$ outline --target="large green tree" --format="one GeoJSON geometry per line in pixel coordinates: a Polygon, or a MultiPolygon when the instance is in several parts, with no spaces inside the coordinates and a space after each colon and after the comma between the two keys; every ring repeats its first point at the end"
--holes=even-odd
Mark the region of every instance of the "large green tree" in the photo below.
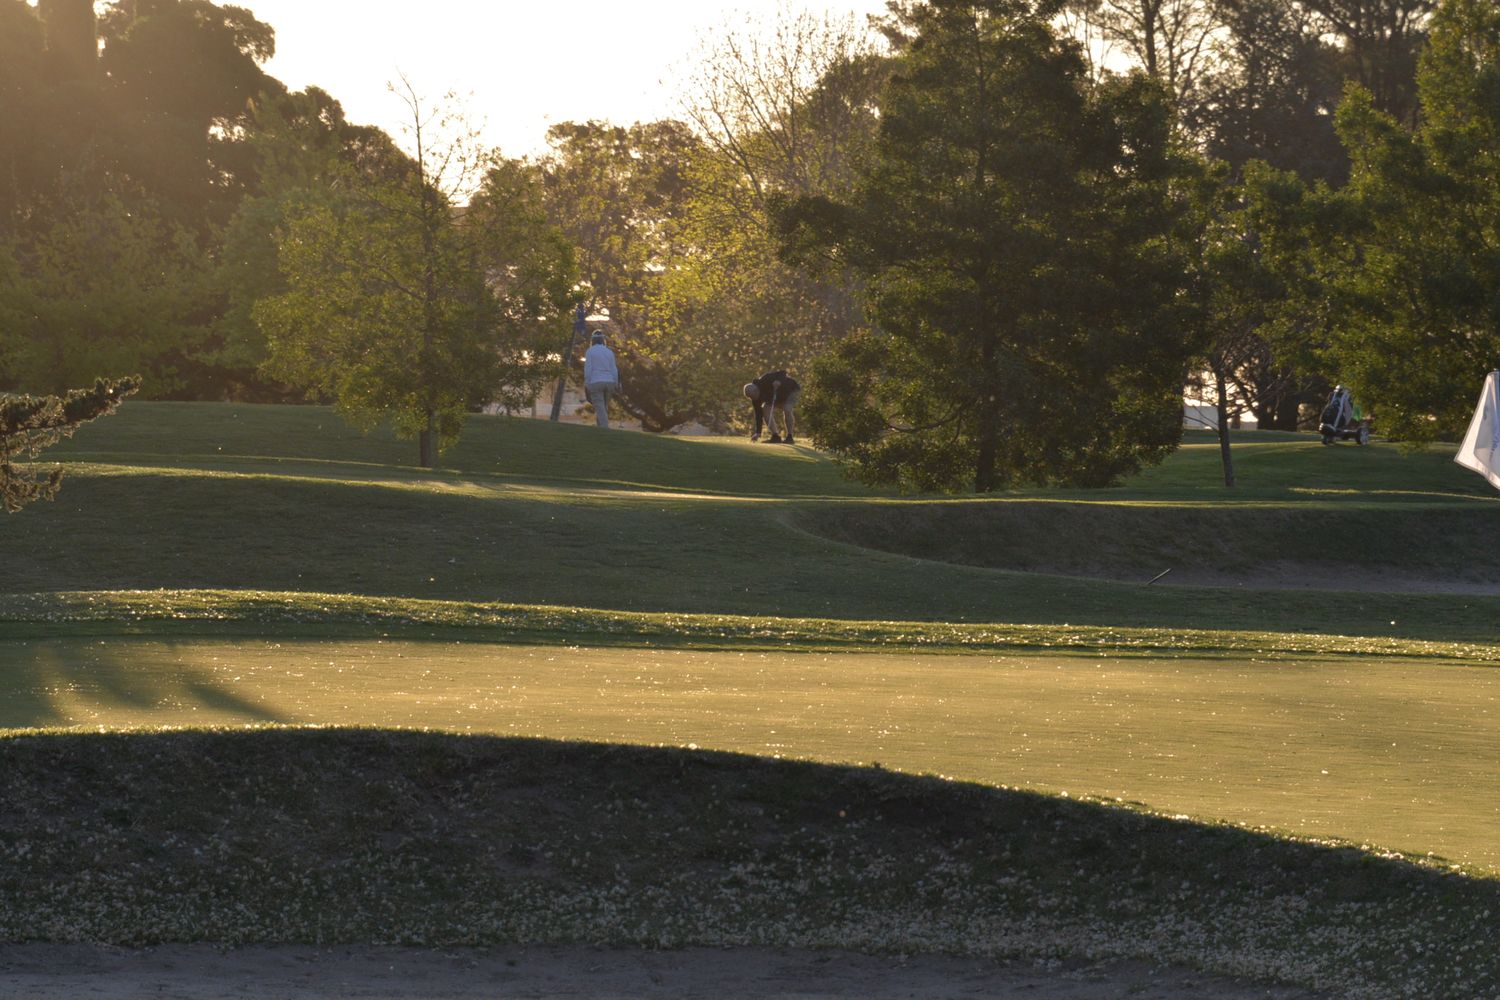
{"type": "Polygon", "coordinates": [[[247,97],[281,88],[258,67],[271,53],[272,31],[240,7],[223,7],[201,0],[135,0],[107,5],[98,19],[89,0],[47,0],[34,8],[19,0],[0,1],[0,256],[6,257],[0,300],[15,319],[0,331],[0,387],[57,393],[103,370],[140,370],[149,394],[160,397],[217,396],[227,390],[215,322],[224,302],[209,281],[221,223],[254,180],[243,159],[247,97]]]}
{"type": "Polygon", "coordinates": [[[1303,350],[1335,379],[1349,383],[1374,411],[1384,432],[1411,440],[1450,438],[1462,432],[1483,375],[1500,356],[1500,203],[1500,9],[1487,0],[1445,0],[1436,12],[1418,76],[1421,116],[1415,133],[1377,106],[1370,92],[1355,87],[1339,110],[1339,129],[1353,163],[1349,185],[1338,191],[1304,187],[1296,178],[1263,169],[1250,174],[1259,227],[1290,291],[1281,322],[1300,331],[1303,350]]]}
{"type": "Polygon", "coordinates": [[[252,180],[242,139],[251,102],[265,91],[280,92],[285,88],[260,67],[274,55],[274,30],[243,7],[200,0],[120,0],[107,6],[100,20],[101,64],[108,82],[109,117],[104,135],[118,160],[136,182],[182,222],[202,229],[226,222],[252,180]]]}
{"type": "Polygon", "coordinates": [[[811,430],[862,478],[920,489],[993,489],[1019,482],[1101,485],[1167,453],[1181,437],[1181,393],[1192,333],[1165,309],[1183,288],[1183,263],[1170,238],[1177,216],[1169,191],[1180,167],[1172,151],[1170,106],[1161,88],[1139,76],[1092,85],[1076,47],[1057,38],[1049,27],[1056,5],[1015,0],[905,4],[895,28],[900,61],[881,101],[878,155],[847,201],[804,199],[782,217],[788,248],[805,259],[825,245],[868,277],[873,330],[850,339],[820,365],[807,408],[811,430]]]}
{"type": "Polygon", "coordinates": [[[0,310],[13,317],[0,332],[2,385],[33,392],[58,393],[89,380],[98,371],[136,370],[145,375],[156,398],[182,398],[203,385],[198,358],[215,304],[211,283],[211,263],[195,234],[164,217],[153,202],[106,193],[90,198],[71,198],[54,203],[49,225],[35,219],[28,238],[0,241],[0,310]]]}
{"type": "Polygon", "coordinates": [[[345,173],[348,195],[328,203],[308,203],[287,226],[280,242],[280,263],[289,291],[261,300],[253,309],[270,345],[270,374],[334,401],[338,410],[358,426],[390,419],[401,435],[417,437],[421,465],[431,468],[440,450],[457,438],[466,411],[511,393],[533,391],[552,369],[545,362],[573,308],[575,274],[568,246],[546,219],[536,172],[519,163],[499,161],[476,145],[472,132],[448,114],[435,116],[408,85],[404,91],[410,114],[414,169],[403,182],[345,173]],[[467,207],[458,202],[476,183],[480,186],[467,207]]]}
{"type": "Polygon", "coordinates": [[[254,191],[242,200],[223,234],[213,281],[224,306],[203,353],[216,368],[224,392],[235,398],[277,402],[300,397],[303,393],[267,375],[263,367],[269,356],[264,332],[252,316],[257,302],[290,290],[279,264],[279,237],[288,223],[316,205],[332,205],[351,184],[403,183],[415,171],[412,161],[383,130],[349,123],[339,102],[317,87],[299,93],[266,95],[251,108],[245,140],[255,178],[254,191]]]}

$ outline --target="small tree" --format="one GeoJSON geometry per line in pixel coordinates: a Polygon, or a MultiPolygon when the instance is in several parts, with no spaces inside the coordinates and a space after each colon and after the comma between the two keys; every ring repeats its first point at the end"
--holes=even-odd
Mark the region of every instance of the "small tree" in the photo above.
{"type": "Polygon", "coordinates": [[[278,259],[290,290],[259,302],[252,312],[268,338],[270,374],[306,388],[311,397],[328,396],[347,420],[366,427],[390,418],[400,436],[418,438],[420,464],[432,468],[438,452],[457,438],[466,411],[523,382],[539,384],[547,371],[549,352],[572,309],[572,253],[542,212],[538,179],[517,164],[504,162],[479,146],[473,133],[457,114],[433,115],[404,80],[414,158],[411,176],[391,181],[347,171],[348,193],[327,203],[312,203],[283,230],[278,259]]]}
{"type": "Polygon", "coordinates": [[[44,475],[12,464],[17,458],[35,459],[42,450],[73,434],[77,427],[114,411],[123,399],[135,392],[139,386],[138,378],[128,377],[111,380],[97,379],[92,389],[72,390],[61,396],[0,395],[0,499],[6,511],[13,513],[38,500],[52,499],[58,491],[62,475],[62,467],[55,467],[44,475]]]}

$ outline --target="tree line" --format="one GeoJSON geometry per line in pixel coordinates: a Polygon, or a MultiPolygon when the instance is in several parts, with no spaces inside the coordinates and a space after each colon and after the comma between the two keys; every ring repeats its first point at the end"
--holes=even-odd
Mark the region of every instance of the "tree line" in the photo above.
{"type": "Polygon", "coordinates": [[[0,1],[0,390],[57,393],[106,373],[140,372],[143,397],[328,401],[361,425],[391,418],[430,465],[474,407],[522,402],[555,374],[575,308],[607,315],[625,379],[620,404],[649,430],[732,425],[745,373],[784,367],[809,374],[806,407],[817,438],[862,478],[920,489],[995,489],[1020,483],[1105,484],[1165,454],[1180,440],[1183,385],[1196,382],[1219,405],[1221,430],[1242,407],[1268,427],[1295,427],[1299,408],[1340,380],[1368,400],[1387,433],[1421,441],[1461,430],[1473,384],[1497,359],[1500,184],[1500,11],[1484,0],[895,0],[875,22],[783,14],[772,32],[727,32],[708,41],[673,119],[643,123],[567,122],[551,128],[545,154],[512,160],[483,147],[451,100],[427,101],[405,80],[393,88],[409,114],[403,140],[347,121],[336,98],[316,88],[294,93],[263,71],[276,35],[244,8],[190,0],[77,0],[0,1]]]}

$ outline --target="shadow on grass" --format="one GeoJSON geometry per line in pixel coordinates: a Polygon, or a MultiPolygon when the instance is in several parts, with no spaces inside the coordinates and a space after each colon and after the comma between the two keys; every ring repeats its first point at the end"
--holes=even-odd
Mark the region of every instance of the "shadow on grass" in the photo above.
{"type": "Polygon", "coordinates": [[[1500,981],[1500,886],[1489,879],[1348,848],[1291,842],[1258,832],[1178,821],[1119,807],[886,772],[695,751],[371,730],[274,730],[136,735],[32,734],[0,740],[0,941],[81,940],[136,945],[168,941],[329,943],[384,942],[431,946],[580,942],[657,947],[752,944],[1043,958],[1138,958],[1291,983],[1346,996],[1478,996],[1500,981]]]}
{"type": "Polygon", "coordinates": [[[153,668],[145,659],[141,642],[111,638],[86,643],[46,639],[0,644],[0,730],[90,725],[94,714],[108,718],[113,726],[136,717],[149,721],[153,715],[190,713],[201,710],[217,717],[262,724],[288,721],[257,703],[234,694],[213,672],[189,666],[175,651],[178,644],[160,638],[149,643],[154,655],[166,668],[153,668]]]}

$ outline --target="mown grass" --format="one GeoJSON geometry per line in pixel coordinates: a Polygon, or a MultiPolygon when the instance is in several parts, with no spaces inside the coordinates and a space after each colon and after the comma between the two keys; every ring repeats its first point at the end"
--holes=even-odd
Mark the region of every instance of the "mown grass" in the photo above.
{"type": "Polygon", "coordinates": [[[1339,837],[1418,854],[1432,852],[1481,872],[1500,875],[1499,804],[1472,791],[1500,769],[1500,746],[1492,727],[1500,706],[1500,671],[1468,664],[1420,660],[1201,657],[1178,652],[1089,657],[1038,651],[978,655],[789,653],[776,649],[721,651],[476,644],[443,640],[204,639],[176,637],[122,643],[79,638],[39,640],[9,647],[10,666],[0,676],[0,730],[36,727],[141,731],[235,725],[376,727],[699,747],[836,763],[875,762],[905,773],[938,773],[970,781],[1149,803],[1153,809],[1304,836],[1339,837]]]}
{"type": "MultiPolygon", "coordinates": [[[[1324,448],[1298,435],[1247,435],[1236,446],[1241,488],[1223,491],[1215,451],[1200,440],[1118,490],[915,501],[859,488],[814,450],[661,438],[498,418],[475,419],[439,471],[412,468],[412,444],[349,432],[326,409],[131,403],[55,453],[70,466],[60,501],[0,520],[0,652],[13,726],[147,726],[125,737],[50,731],[0,740],[0,939],[397,941],[432,944],[546,939],[668,944],[752,941],[1039,956],[1139,956],[1312,985],[1350,996],[1471,996],[1493,979],[1492,882],[1481,867],[1462,879],[1378,856],[1384,847],[1488,857],[1483,771],[1497,755],[1485,702],[1500,596],[1450,593],[1308,593],[1259,587],[1146,587],[1150,575],[1195,557],[1256,584],[1311,564],[1392,581],[1494,583],[1448,537],[1487,538],[1500,505],[1440,450],[1324,448]],[[1363,833],[1337,817],[1385,815],[1370,849],[1329,851],[1256,834],[1047,799],[892,776],[696,756],[378,732],[279,730],[304,723],[441,726],[505,703],[510,731],[683,743],[663,719],[700,727],[700,744],[793,754],[768,733],[736,744],[735,729],[824,654],[881,651],[839,671],[845,685],[894,674],[997,719],[1042,720],[1002,739],[928,719],[930,738],[912,744],[873,695],[811,705],[798,724],[847,722],[840,738],[809,736],[806,753],[849,762],[904,746],[886,766],[933,772],[971,746],[985,781],[1097,794],[1154,775],[1141,800],[1167,802],[1184,783],[1265,807],[1282,834],[1320,807],[1333,833],[1363,833]],[[646,668],[586,691],[575,677],[545,714],[486,691],[482,673],[529,643],[547,655],[624,668],[652,650],[709,658],[668,687],[646,668]],[[1280,735],[1298,761],[1274,773],[1297,804],[1256,785],[1280,735]],[[729,653],[776,660],[749,695],[727,666],[729,653]],[[148,730],[209,721],[272,727],[254,734],[152,734],[148,730]],[[733,789],[751,772],[786,809],[753,812],[733,789]],[[616,683],[634,691],[638,728],[599,708],[616,683]],[[405,717],[358,714],[381,691],[412,694],[405,717]],[[1419,817],[1398,800],[1414,778],[1431,779],[1419,817]],[[1135,695],[1099,682],[1101,670],[1150,682],[1135,695]],[[711,761],[681,796],[664,774],[711,761]],[[370,659],[405,643],[412,673],[370,659]],[[257,662],[284,676],[268,689],[243,680],[257,662]],[[1098,574],[1133,583],[1019,572],[1018,567],[1098,574]],[[550,837],[556,865],[522,836],[550,837]],[[1301,774],[1326,748],[1330,774],[1301,774]],[[824,810],[794,828],[800,800],[824,810]]],[[[1208,820],[1228,815],[1200,797],[1182,808],[1208,820]]]]}
{"type": "Polygon", "coordinates": [[[1499,888],[1430,866],[1083,802],[928,778],[701,752],[375,731],[283,731],[0,738],[0,939],[84,941],[136,946],[182,940],[482,946],[522,941],[657,947],[746,944],[1070,959],[1146,958],[1261,979],[1299,982],[1348,998],[1487,996],[1500,979],[1499,888]]]}
{"type": "MultiPolygon", "coordinates": [[[[441,456],[436,477],[501,474],[509,479],[586,487],[637,487],[739,496],[866,496],[872,492],[845,479],[825,456],[806,447],[771,449],[739,439],[645,435],[523,418],[472,415],[457,445],[441,456]]],[[[325,477],[357,479],[373,470],[405,476],[427,476],[417,465],[415,443],[397,440],[385,427],[364,434],[349,427],[325,407],[191,403],[131,403],[107,420],[89,426],[47,455],[67,462],[101,460],[111,463],[256,471],[291,466],[318,468],[325,477]]]]}
{"type": "Polygon", "coordinates": [[[1366,492],[1297,501],[1213,502],[1215,468],[1196,445],[1160,474],[1178,477],[1175,500],[1165,501],[1160,481],[1083,498],[1057,494],[932,504],[862,494],[817,453],[713,440],[679,440],[499,418],[477,419],[442,473],[428,474],[398,463],[408,446],[387,439],[351,437],[326,410],[134,403],[74,441],[66,490],[57,503],[2,522],[8,559],[0,569],[0,592],[120,589],[247,589],[574,606],[647,612],[794,616],[854,620],[922,620],[1331,633],[1479,642],[1493,638],[1500,596],[1365,593],[1328,603],[1294,591],[1249,587],[1185,590],[1143,584],[1192,553],[1220,553],[1211,563],[1232,569],[1303,556],[1352,575],[1420,576],[1485,584],[1489,561],[1458,557],[1500,507],[1475,493],[1459,468],[1437,453],[1404,458],[1387,449],[1324,449],[1309,441],[1269,440],[1278,476],[1291,479],[1326,462],[1375,462],[1361,474],[1366,492]],[[1405,479],[1448,489],[1422,505],[1367,492],[1405,479]],[[1105,570],[1129,583],[995,570],[1005,569],[1105,570]]]}
{"type": "Polygon", "coordinates": [[[1003,503],[962,504],[917,502],[807,509],[799,513],[798,523],[810,532],[860,546],[932,560],[1021,571],[1093,576],[1143,583],[1166,570],[1196,584],[1327,590],[1342,585],[1351,591],[1419,589],[1432,586],[1500,593],[1500,564],[1475,557],[1474,542],[1500,523],[1500,510],[1490,503],[1291,504],[1274,502],[1175,505],[1096,502],[1088,509],[1078,502],[1019,500],[1003,503]]]}

